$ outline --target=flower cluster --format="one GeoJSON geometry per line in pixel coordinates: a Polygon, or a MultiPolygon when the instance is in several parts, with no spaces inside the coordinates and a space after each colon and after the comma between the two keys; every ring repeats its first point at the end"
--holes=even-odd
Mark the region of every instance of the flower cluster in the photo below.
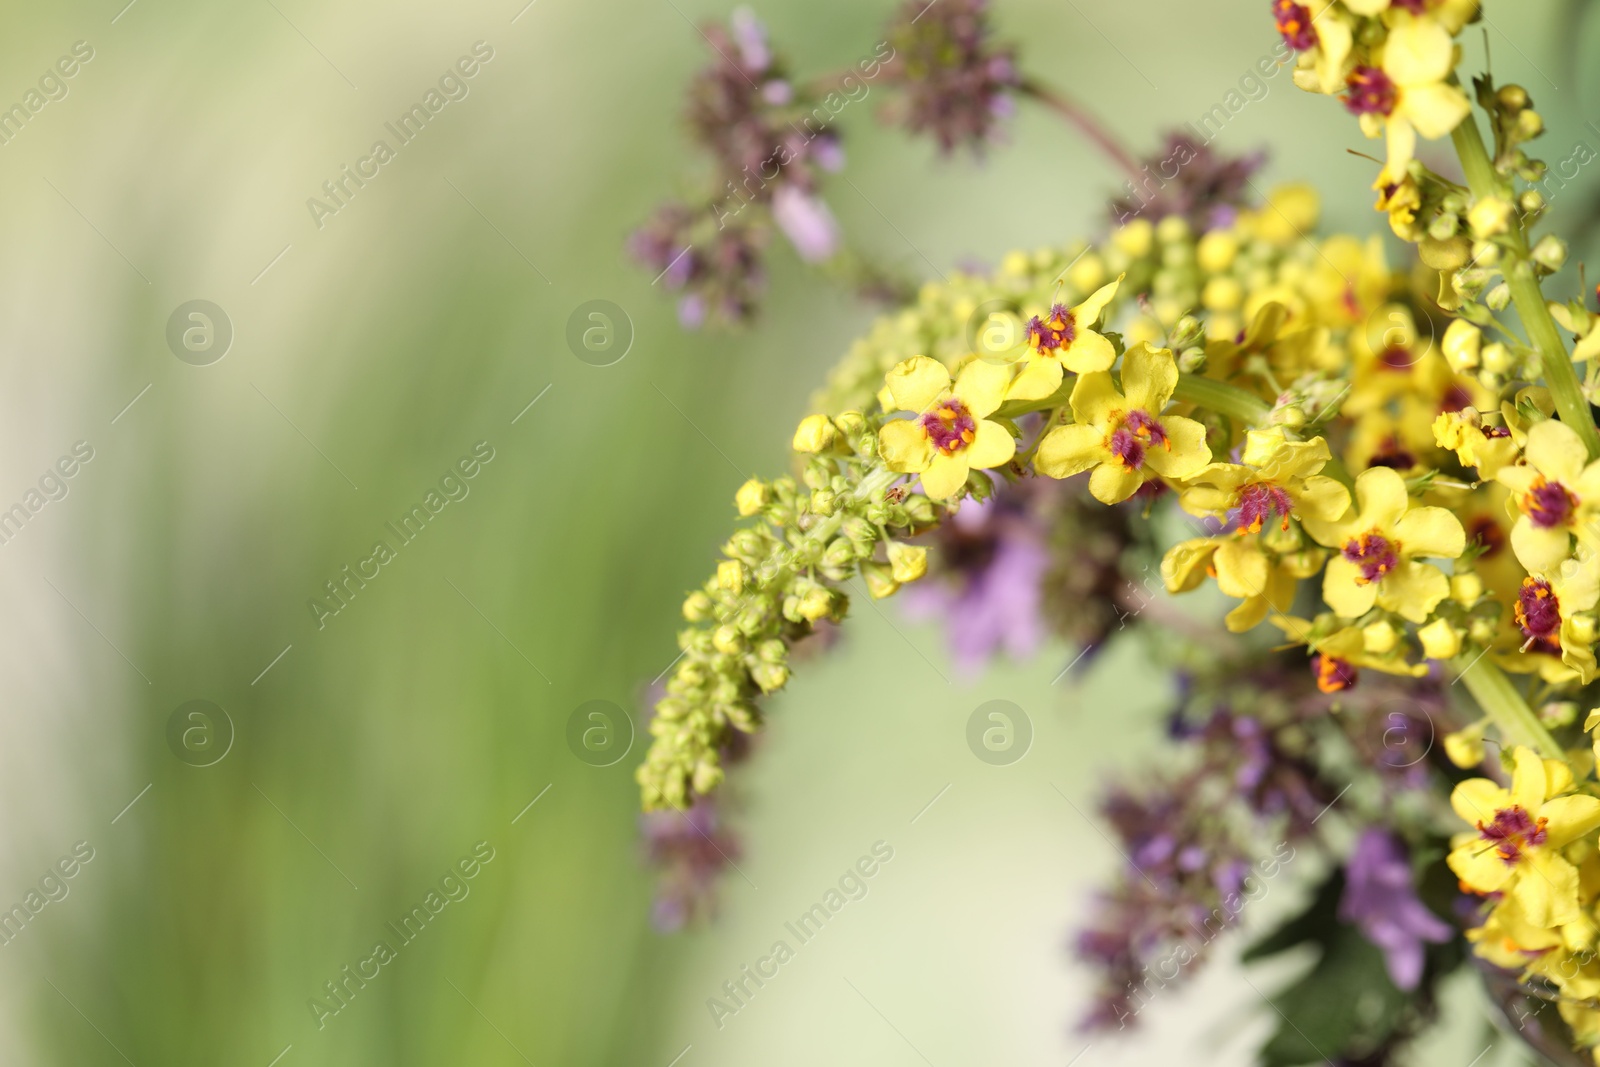
{"type": "Polygon", "coordinates": [[[889,28],[889,39],[898,57],[889,74],[904,90],[894,109],[905,126],[915,133],[931,133],[946,154],[963,145],[979,151],[993,138],[996,123],[1010,116],[1015,107],[1014,96],[1022,81],[1011,46],[994,44],[988,29],[988,0],[945,0],[936,6],[923,0],[905,0],[889,28]]]}
{"type": "MultiPolygon", "coordinates": [[[[1478,77],[1471,97],[1459,85],[1457,35],[1478,16],[1478,0],[1275,0],[1271,11],[1305,89],[1340,97],[1368,135],[1387,139],[1376,203],[1397,235],[1417,246],[1417,262],[1391,267],[1379,238],[1316,237],[1317,196],[1295,185],[1235,210],[1134,219],[1099,244],[1012,253],[992,275],[956,272],[877,324],[843,359],[794,437],[802,474],[740,489],[739,513],[756,521],[729,541],[715,579],[689,597],[681,661],[651,729],[657,739],[640,774],[646,807],[686,807],[718,784],[731,731],[756,728],[756,700],[786,683],[788,648],[818,620],[844,617],[849,586],[883,598],[929,572],[928,550],[1005,520],[1008,538],[1031,546],[1007,581],[1028,619],[1047,613],[1049,518],[1016,531],[1017,502],[1068,497],[1150,517],[1166,593],[1215,593],[1247,659],[1201,650],[1251,691],[1278,684],[1297,691],[1294,716],[1220,700],[1185,734],[1200,768],[1143,796],[1120,792],[1109,813],[1140,866],[1082,948],[1121,977],[1162,947],[1169,919],[1227,899],[1231,866],[1261,854],[1204,800],[1225,777],[1228,802],[1270,835],[1308,841],[1331,806],[1352,834],[1319,845],[1348,862],[1327,889],[1322,945],[1348,976],[1383,967],[1384,1027],[1352,1017],[1345,1058],[1374,1062],[1431,1010],[1431,983],[1469,941],[1479,958],[1549,990],[1576,1046],[1600,1063],[1600,787],[1591,735],[1600,731],[1600,665],[1600,436],[1589,403],[1600,391],[1600,318],[1581,298],[1547,299],[1542,288],[1564,265],[1565,244],[1531,234],[1544,212],[1527,146],[1544,128],[1525,90],[1478,77]],[[1450,137],[1465,184],[1422,163],[1416,142],[1450,137]],[[1263,646],[1282,639],[1302,666],[1290,684],[1263,646]],[[1428,852],[1452,836],[1445,890],[1428,852]],[[1453,811],[1401,799],[1449,790],[1453,811]],[[1368,783],[1341,801],[1329,771],[1368,783]],[[1446,708],[1445,692],[1471,695],[1474,715],[1446,708]],[[1398,692],[1404,708],[1362,718],[1398,692]],[[1489,118],[1493,145],[1483,140],[1473,104],[1489,118]],[[1441,914],[1472,927],[1460,938],[1441,914]]],[[[1025,654],[1037,632],[976,642],[1025,654]]],[[[1084,565],[1091,587],[1110,597],[1102,560],[1084,565]]],[[[1273,1062],[1296,1062],[1290,1033],[1273,1062]]]]}

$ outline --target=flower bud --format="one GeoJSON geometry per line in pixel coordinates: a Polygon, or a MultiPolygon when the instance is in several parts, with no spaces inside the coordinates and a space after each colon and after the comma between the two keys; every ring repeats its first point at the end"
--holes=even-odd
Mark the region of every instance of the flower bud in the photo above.
{"type": "Polygon", "coordinates": [[[836,416],[833,421],[838,430],[848,437],[856,437],[868,427],[862,412],[851,410],[836,416]]]}
{"type": "Polygon", "coordinates": [[[760,662],[751,667],[749,671],[751,677],[763,693],[771,693],[783,687],[786,683],[790,675],[789,668],[785,665],[760,662]]]}
{"type": "Polygon", "coordinates": [[[1486,754],[1483,738],[1486,724],[1482,723],[1445,735],[1443,739],[1444,750],[1447,756],[1454,765],[1462,769],[1471,769],[1480,766],[1484,761],[1486,754]]]}
{"type": "Polygon", "coordinates": [[[753,478],[745,482],[736,493],[735,501],[739,514],[743,517],[748,517],[757,513],[765,506],[768,496],[767,487],[758,479],[753,478]]]}
{"type": "Polygon", "coordinates": [[[1426,657],[1432,659],[1450,659],[1459,654],[1462,645],[1460,633],[1445,618],[1437,618],[1431,623],[1421,628],[1417,634],[1426,657]]]}
{"type": "Polygon", "coordinates": [[[1524,216],[1533,216],[1539,214],[1544,208],[1546,203],[1544,198],[1540,192],[1534,189],[1528,189],[1520,195],[1518,205],[1524,216]]]}
{"type": "Polygon", "coordinates": [[[795,451],[805,453],[819,453],[830,447],[836,438],[836,429],[826,415],[817,414],[809,416],[802,420],[793,438],[792,446],[795,451]]]}
{"type": "Polygon", "coordinates": [[[1506,282],[1501,282],[1490,289],[1484,298],[1485,304],[1492,310],[1497,312],[1502,311],[1509,305],[1511,297],[1509,286],[1506,282]]]}
{"type": "Polygon", "coordinates": [[[1553,234],[1547,234],[1537,242],[1531,253],[1533,260],[1540,266],[1552,272],[1558,271],[1566,263],[1568,256],[1568,247],[1565,241],[1553,234]]]}
{"type": "Polygon", "coordinates": [[[1500,342],[1492,342],[1483,346],[1481,350],[1482,365],[1488,371],[1497,374],[1508,374],[1513,368],[1514,360],[1510,349],[1504,344],[1500,342]]]}
{"type": "Polygon", "coordinates": [[[1184,348],[1178,355],[1177,364],[1180,372],[1192,375],[1202,373],[1205,369],[1207,362],[1206,352],[1204,348],[1198,347],[1184,348]]]}
{"type": "Polygon", "coordinates": [[[797,605],[798,614],[807,621],[815,622],[830,615],[833,607],[833,595],[825,587],[814,585],[800,595],[797,605]]]}
{"type": "Polygon", "coordinates": [[[1168,347],[1175,349],[1181,349],[1203,342],[1205,335],[1204,326],[1194,315],[1183,315],[1174,326],[1169,339],[1170,343],[1168,347]]]}
{"type": "Polygon", "coordinates": [[[1113,245],[1130,258],[1141,258],[1150,252],[1155,229],[1149,220],[1140,218],[1113,232],[1111,238],[1113,245]]]}
{"type": "Polygon", "coordinates": [[[909,497],[905,500],[904,505],[908,516],[914,525],[921,526],[931,525],[936,517],[936,509],[931,499],[924,495],[918,494],[909,497]]]}
{"type": "Polygon", "coordinates": [[[1469,607],[1475,604],[1484,595],[1484,588],[1481,578],[1473,572],[1463,572],[1451,576],[1451,598],[1464,606],[1469,607]]]}
{"type": "Polygon", "coordinates": [[[712,640],[713,646],[717,651],[727,655],[737,655],[743,652],[744,648],[743,636],[732,626],[724,625],[717,628],[713,633],[712,640]]]}
{"type": "Polygon", "coordinates": [[[927,573],[927,548],[920,546],[916,546],[891,541],[887,546],[887,553],[893,579],[899,583],[908,583],[918,580],[927,573]]]}
{"type": "Polygon", "coordinates": [[[1380,620],[1364,627],[1362,631],[1363,645],[1365,650],[1376,655],[1385,655],[1393,651],[1399,644],[1399,631],[1387,620],[1380,620]]]}
{"type": "MultiPolygon", "coordinates": [[[[687,621],[694,622],[704,621],[712,616],[714,606],[709,596],[702,592],[698,591],[689,595],[684,602],[682,609],[682,614],[687,621]]],[[[720,583],[720,567],[719,569],[719,585],[720,583]]]]}
{"type": "Polygon", "coordinates": [[[1544,132],[1545,126],[1541,116],[1535,111],[1530,109],[1522,112],[1517,116],[1515,132],[1518,139],[1523,141],[1535,139],[1544,132]]]}
{"type": "Polygon", "coordinates": [[[1471,252],[1471,244],[1465,237],[1455,236],[1444,239],[1436,239],[1430,236],[1423,239],[1419,246],[1419,256],[1430,268],[1443,272],[1456,271],[1468,262],[1471,252]]]}
{"type": "Polygon", "coordinates": [[[1482,342],[1482,331],[1466,319],[1456,319],[1451,322],[1442,339],[1442,351],[1451,369],[1457,373],[1463,373],[1479,367],[1482,342]]]}
{"type": "Polygon", "coordinates": [[[1508,84],[1501,87],[1496,94],[1496,102],[1503,112],[1512,115],[1519,113],[1531,105],[1530,96],[1522,86],[1514,84],[1508,84]]]}
{"type": "Polygon", "coordinates": [[[840,570],[847,567],[856,559],[858,554],[855,546],[847,538],[839,537],[830,542],[822,557],[822,565],[827,568],[835,570],[840,570]]]}
{"type": "Polygon", "coordinates": [[[1469,628],[1469,637],[1476,644],[1486,646],[1490,645],[1496,637],[1497,627],[1495,620],[1488,618],[1473,618],[1469,628]]]}
{"type": "Polygon", "coordinates": [[[810,500],[810,510],[815,514],[823,516],[831,516],[837,509],[837,495],[830,489],[820,488],[813,491],[810,500]]]}
{"type": "Polygon", "coordinates": [[[883,599],[894,594],[899,588],[899,583],[894,580],[889,568],[881,564],[869,563],[862,566],[861,571],[870,596],[874,599],[883,599]]]}
{"type": "Polygon", "coordinates": [[[1488,238],[1504,234],[1509,230],[1513,217],[1513,209],[1509,202],[1497,196],[1486,196],[1477,200],[1468,212],[1468,220],[1474,235],[1480,238],[1488,238]]]}
{"type": "Polygon", "coordinates": [[[1202,270],[1214,274],[1220,273],[1230,268],[1239,252],[1238,238],[1229,230],[1217,230],[1205,234],[1199,242],[1197,249],[1197,259],[1202,270]]]}
{"type": "Polygon", "coordinates": [[[715,763],[707,761],[700,761],[695,766],[692,776],[692,784],[695,792],[703,795],[712,792],[723,780],[724,774],[720,766],[715,763]]]}
{"type": "Polygon", "coordinates": [[[746,572],[744,565],[736,560],[726,560],[719,563],[717,569],[717,585],[725,591],[737,594],[742,593],[745,584],[746,572]]]}

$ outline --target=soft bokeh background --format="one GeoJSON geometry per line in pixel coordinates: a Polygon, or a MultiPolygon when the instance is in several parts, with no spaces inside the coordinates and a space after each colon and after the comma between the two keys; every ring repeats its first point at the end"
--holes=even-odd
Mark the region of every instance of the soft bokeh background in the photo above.
{"type": "MultiPolygon", "coordinates": [[[[21,98],[55,60],[86,40],[95,56],[0,154],[0,333],[6,382],[0,432],[0,507],[9,507],[80,440],[95,457],[0,553],[5,601],[5,743],[0,746],[0,905],[17,902],[79,840],[95,850],[69,889],[0,953],[0,1061],[89,1065],[721,1064],[1238,1063],[1273,1022],[1259,994],[1280,976],[1218,965],[1193,989],[1163,998],[1137,1040],[1088,1042],[1070,1031],[1089,985],[1063,948],[1094,887],[1121,862],[1085,816],[1107,775],[1155,758],[1162,687],[1130,644],[1051,685],[1073,650],[946,685],[937,630],[862,608],[843,646],[775,701],[769,740],[741,784],[748,849],[712,929],[665,939],[648,929],[649,883],[638,862],[632,763],[588,768],[564,744],[567,715],[590,698],[630,706],[672,658],[678,600],[708,570],[745,474],[778,471],[806,395],[873,313],[775,254],[769,314],[740,337],[684,336],[663,296],[620,255],[622,238],[693,164],[679,125],[679,89],[706,52],[688,20],[727,15],[716,2],[309,0],[73,0],[6,8],[0,42],[0,104],[21,98]],[[715,1028],[704,1003],[880,839],[895,859],[740,1015],[715,1028]],[[481,440],[495,451],[470,490],[320,631],[305,604],[481,440]],[[304,204],[480,40],[494,51],[472,86],[319,230],[304,204]],[[307,1004],[481,840],[495,852],[470,889],[320,1031],[307,1004]],[[1003,769],[973,760],[962,735],[971,708],[998,696],[1027,708],[1038,732],[1027,759],[1003,769]],[[566,349],[566,318],[591,298],[625,307],[637,336],[624,361],[597,369],[566,349]],[[237,737],[216,766],[186,766],[167,747],[168,717],[191,698],[225,707],[237,737]],[[167,317],[194,298],[221,305],[236,334],[220,363],[190,367],[166,348],[167,317]]],[[[843,115],[851,178],[827,196],[855,243],[915,273],[1098,231],[1114,173],[1067,128],[1029,108],[986,163],[946,162],[855,108],[843,115]]],[[[1211,108],[1275,42],[1265,2],[1005,3],[997,19],[1030,68],[1077,95],[1138,148],[1211,108]]],[[[1270,180],[1311,176],[1326,189],[1329,225],[1375,229],[1352,123],[1282,79],[1227,126],[1218,149],[1271,148],[1270,180]]],[[[1553,129],[1551,158],[1577,138],[1600,144],[1543,3],[1498,15],[1492,45],[1501,72],[1527,81],[1553,129]]],[[[756,9],[802,73],[835,70],[869,53],[889,8],[840,0],[766,0],[756,9]]],[[[1464,1065],[1483,1043],[1471,990],[1460,990],[1455,1025],[1426,1059],[1464,1065]]],[[[1586,193],[1574,188],[1557,218],[1580,217],[1586,193]]]]}

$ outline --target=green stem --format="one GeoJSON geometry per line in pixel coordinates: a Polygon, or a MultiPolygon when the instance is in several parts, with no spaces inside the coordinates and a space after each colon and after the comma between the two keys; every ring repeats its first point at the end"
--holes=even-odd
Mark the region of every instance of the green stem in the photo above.
{"type": "MultiPolygon", "coordinates": [[[[1565,759],[1565,752],[1545,727],[1504,672],[1485,655],[1481,655],[1461,669],[1461,678],[1480,706],[1493,721],[1507,740],[1514,744],[1533,748],[1544,758],[1565,759]]],[[[1458,666],[1465,660],[1464,656],[1457,660],[1458,666]]]]}
{"type": "Polygon", "coordinates": [[[1248,426],[1257,426],[1271,412],[1271,406],[1250,392],[1217,380],[1187,374],[1181,376],[1174,393],[1174,398],[1192,403],[1198,406],[1229,417],[1248,426]]]}
{"type": "MultiPolygon", "coordinates": [[[[1562,421],[1579,434],[1591,459],[1600,458],[1600,436],[1567,349],[1544,298],[1532,264],[1524,224],[1519,222],[1508,235],[1509,253],[1504,272],[1511,295],[1532,344],[1540,355],[1546,385],[1550,388],[1562,421]]],[[[1509,198],[1513,193],[1501,180],[1490,158],[1474,116],[1469,115],[1451,135],[1473,195],[1477,198],[1494,197],[1509,198]]]]}

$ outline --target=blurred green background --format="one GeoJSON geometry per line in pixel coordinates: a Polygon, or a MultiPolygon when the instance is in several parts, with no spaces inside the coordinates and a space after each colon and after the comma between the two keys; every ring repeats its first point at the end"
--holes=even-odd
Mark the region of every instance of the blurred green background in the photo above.
{"type": "MultiPolygon", "coordinates": [[[[679,600],[709,570],[744,475],[778,471],[809,391],[874,313],[774,252],[767,316],[740,336],[684,335],[666,298],[621,253],[622,240],[696,165],[680,129],[680,90],[707,50],[689,22],[729,12],[698,0],[482,2],[70,0],[46,6],[8,5],[0,45],[0,103],[19,100],[78,41],[94,55],[0,152],[0,326],[5,340],[0,507],[10,507],[80,440],[95,457],[0,552],[8,615],[6,744],[0,747],[0,907],[21,901],[79,840],[95,855],[0,955],[0,1059],[8,1063],[213,1065],[1067,1063],[1089,1043],[1070,1031],[1090,980],[1066,955],[1066,936],[1120,860],[1084,816],[1109,773],[1152,758],[1163,686],[1128,645],[1052,687],[1069,649],[951,686],[935,674],[942,634],[861,608],[843,646],[774,701],[770,738],[742,780],[747,850],[711,929],[663,939],[647,923],[651,884],[639,861],[632,764],[586,767],[565,746],[567,716],[590,698],[637,708],[643,688],[672,661],[679,600]],[[720,1030],[704,1003],[879,839],[896,850],[870,888],[720,1030]],[[495,456],[426,530],[320,630],[305,604],[482,441],[495,456]],[[494,55],[446,109],[320,229],[305,205],[480,40],[494,55]],[[481,841],[494,851],[469,888],[320,1029],[309,1005],[481,841]],[[1028,759],[1004,769],[973,760],[962,733],[972,707],[999,696],[1027,708],[1038,732],[1028,759]],[[564,342],[568,315],[593,298],[622,305],[636,330],[628,357],[608,368],[581,363],[564,342]],[[165,335],[174,308],[202,298],[223,308],[235,333],[225,359],[202,367],[175,359],[165,335]],[[197,698],[225,708],[236,736],[214,766],[180,762],[166,737],[175,708],[197,698]]],[[[1114,172],[1068,128],[1028,107],[986,162],[947,161],[853,108],[842,117],[850,179],[826,194],[853,243],[915,274],[1099,231],[1114,172]]],[[[1276,41],[1264,2],[1081,4],[1006,0],[995,16],[1030,70],[1075,94],[1141,152],[1221,99],[1276,41]]],[[[1376,230],[1353,123],[1279,79],[1225,129],[1220,151],[1272,150],[1267,181],[1309,176],[1326,190],[1329,225],[1376,230]]],[[[1097,1039],[1081,1063],[1238,1062],[1272,1023],[1252,987],[1221,963],[1134,1040],[1097,1039]]],[[[824,73],[871,53],[888,5],[768,0],[755,8],[799,73],[824,73]]],[[[1541,4],[1497,24],[1496,62],[1535,92],[1560,149],[1579,136],[1597,144],[1541,4]]],[[[1467,1062],[1476,1024],[1439,1046],[1439,1062],[1467,1062]]],[[[1583,214],[1579,191],[1556,218],[1583,214]]]]}

